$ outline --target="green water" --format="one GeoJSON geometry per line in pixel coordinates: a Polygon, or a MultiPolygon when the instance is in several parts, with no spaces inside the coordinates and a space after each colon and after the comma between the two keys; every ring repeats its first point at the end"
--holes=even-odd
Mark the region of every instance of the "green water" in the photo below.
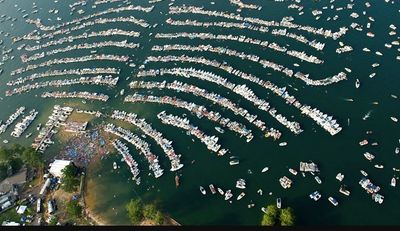
{"type": "MultiPolygon", "coordinates": [[[[145,19],[151,24],[158,23],[156,28],[144,29],[138,26],[119,23],[88,27],[89,31],[97,31],[114,28],[141,31],[141,38],[128,38],[129,42],[140,42],[141,48],[129,51],[118,48],[99,48],[97,54],[128,54],[139,67],[148,55],[180,55],[184,52],[151,52],[150,48],[154,45],[177,43],[195,45],[208,43],[215,46],[224,46],[258,56],[306,73],[316,79],[333,75],[347,67],[353,69],[347,80],[327,87],[308,87],[301,81],[263,68],[256,63],[204,52],[200,54],[189,52],[185,54],[224,61],[243,71],[271,81],[279,86],[287,86],[290,93],[303,103],[314,106],[338,119],[344,130],[333,138],[310,119],[265,89],[210,67],[185,63],[176,65],[182,67],[193,67],[211,71],[224,77],[235,83],[246,83],[260,97],[264,97],[283,115],[301,123],[304,132],[296,137],[266,113],[255,109],[252,104],[225,89],[204,81],[189,79],[179,79],[228,97],[264,120],[267,124],[284,132],[280,140],[288,142],[288,147],[279,147],[277,142],[263,138],[261,133],[241,118],[228,111],[201,98],[192,95],[170,91],[153,91],[153,95],[175,95],[187,101],[203,104],[227,117],[240,121],[253,130],[255,137],[249,144],[228,130],[222,135],[213,130],[217,124],[196,117],[184,110],[165,105],[147,104],[122,104],[123,97],[113,98],[122,88],[126,89],[125,95],[133,93],[128,87],[125,78],[134,75],[139,70],[117,62],[88,62],[79,64],[54,66],[50,69],[67,69],[89,67],[121,67],[120,82],[115,89],[93,86],[76,86],[53,89],[100,92],[111,95],[107,103],[93,102],[83,105],[80,100],[66,100],[40,99],[40,94],[48,89],[34,90],[29,93],[6,98],[3,93],[7,89],[6,82],[12,78],[8,73],[24,65],[18,57],[24,53],[15,49],[21,42],[11,46],[10,39],[0,35],[7,49],[13,46],[15,59],[0,67],[5,71],[0,77],[0,92],[4,100],[0,101],[0,119],[5,120],[19,106],[26,106],[28,111],[35,108],[41,113],[26,133],[33,132],[33,137],[37,135],[35,128],[38,123],[45,123],[53,105],[69,102],[78,103],[80,107],[108,112],[116,108],[137,113],[173,142],[174,149],[182,155],[181,187],[175,188],[175,173],[167,172],[158,180],[148,175],[148,164],[131,145],[131,154],[139,163],[142,181],[139,186],[128,180],[130,173],[123,163],[118,173],[112,171],[112,161],[120,161],[120,156],[113,156],[101,161],[101,167],[92,169],[90,176],[99,185],[94,189],[101,198],[96,204],[95,210],[112,224],[129,224],[123,206],[132,198],[139,197],[146,202],[158,201],[162,209],[181,224],[230,224],[257,225],[263,215],[259,208],[275,201],[276,197],[281,197],[283,205],[294,207],[300,225],[323,224],[354,225],[400,224],[397,213],[400,195],[399,189],[388,186],[394,174],[392,167],[400,168],[399,157],[394,154],[394,149],[398,142],[399,125],[390,120],[390,116],[399,116],[399,100],[390,97],[390,94],[400,95],[398,74],[400,62],[395,60],[397,46],[390,49],[384,48],[384,43],[390,43],[396,36],[388,37],[388,26],[398,18],[399,3],[391,5],[378,1],[367,12],[376,20],[371,29],[376,35],[374,39],[367,39],[365,33],[352,30],[340,40],[354,48],[353,52],[340,55],[334,53],[338,42],[301,32],[309,39],[314,38],[327,44],[324,51],[318,52],[294,40],[245,30],[214,28],[171,27],[164,22],[169,16],[176,20],[229,21],[224,19],[197,15],[167,15],[169,0],[156,4],[152,13],[128,12],[107,15],[103,17],[132,16],[145,19]],[[216,34],[240,34],[285,45],[317,56],[326,62],[321,65],[309,64],[270,50],[234,42],[180,39],[174,40],[158,40],[152,37],[158,32],[208,32],[216,34]],[[191,121],[208,134],[219,135],[222,146],[230,149],[233,155],[240,157],[240,165],[230,167],[228,155],[218,158],[195,138],[187,136],[184,131],[160,123],[155,115],[162,110],[178,115],[186,113],[191,121]],[[246,196],[241,200],[230,204],[217,195],[200,195],[199,185],[207,186],[211,183],[223,189],[232,189],[235,197],[240,191],[235,188],[237,178],[245,178],[247,183],[246,196]],[[385,197],[385,203],[380,205],[372,201],[370,196],[357,184],[361,177],[360,169],[367,171],[372,181],[382,187],[381,192],[385,197]],[[321,171],[322,184],[318,185],[312,177],[292,176],[287,168],[298,168],[299,161],[312,160],[318,164],[321,171]],[[352,193],[348,198],[338,192],[340,183],[334,178],[339,171],[345,174],[344,182],[352,193]],[[279,184],[278,179],[285,175],[294,180],[292,188],[285,191],[279,184]],[[361,148],[357,143],[364,138],[380,144],[376,147],[361,148]],[[307,195],[318,189],[323,196],[319,202],[311,201],[307,195]],[[377,156],[374,163],[369,163],[361,154],[368,150],[377,156]],[[382,57],[360,51],[364,46],[385,53],[382,57]],[[327,200],[327,196],[334,196],[340,203],[338,207],[333,207],[327,200]],[[363,83],[359,89],[353,88],[356,77],[363,83]],[[382,65],[375,71],[370,65],[377,61],[382,65]],[[365,121],[361,118],[371,109],[371,117],[365,121]],[[252,209],[246,208],[251,199],[257,206],[252,209]],[[374,168],[376,162],[385,165],[383,170],[374,168]],[[267,173],[259,173],[264,166],[271,167],[267,173]],[[256,192],[260,188],[264,190],[263,196],[259,196],[256,192]],[[367,77],[371,72],[378,72],[374,78],[367,77]],[[373,135],[364,135],[367,130],[373,130],[373,135]],[[295,62],[302,65],[298,68],[291,66],[295,62]],[[352,98],[355,102],[347,102],[344,98],[352,98]]],[[[310,10],[323,8],[329,1],[303,3],[306,13],[299,17],[296,10],[287,10],[288,3],[275,3],[271,1],[252,1],[263,6],[262,12],[245,10],[241,14],[271,20],[279,20],[284,16],[292,15],[297,23],[327,28],[337,31],[340,26],[349,26],[352,21],[365,24],[367,19],[350,20],[349,15],[352,11],[326,11],[323,17],[340,15],[336,22],[314,21],[310,10]]],[[[0,13],[18,18],[13,27],[7,22],[0,24],[0,29],[15,35],[25,34],[36,28],[25,23],[20,12],[16,12],[17,7],[31,11],[32,2],[20,0],[6,0],[0,7],[0,13]]],[[[39,13],[29,18],[41,18],[44,24],[56,24],[55,18],[59,15],[65,22],[81,16],[69,14],[69,6],[75,1],[63,1],[59,3],[38,1],[39,13]],[[46,12],[54,7],[60,10],[58,15],[50,15],[46,12]]],[[[182,1],[175,1],[175,5],[198,5],[213,10],[235,12],[236,8],[225,1],[217,1],[213,6],[207,1],[182,1]]],[[[157,154],[164,169],[169,170],[169,162],[158,145],[151,139],[147,138],[153,152],[157,154]]],[[[32,63],[40,63],[46,60],[63,57],[74,57],[90,54],[90,50],[80,50],[47,57],[32,63]]],[[[116,7],[122,3],[104,4],[92,10],[92,1],[88,1],[87,6],[83,7],[87,14],[103,10],[110,6],[116,7]]],[[[33,138],[17,140],[9,136],[12,125],[0,139],[8,139],[12,143],[30,144],[33,138]]],[[[353,10],[361,15],[365,8],[363,4],[357,3],[353,10]]],[[[45,154],[50,157],[58,151],[59,145],[54,145],[45,154]]],[[[73,43],[93,42],[110,39],[93,38],[73,43]]],[[[161,68],[161,63],[149,63],[146,68],[161,68]]],[[[170,76],[153,79],[157,81],[178,79],[170,76]]],[[[148,6],[147,0],[132,3],[136,5],[148,6]]],[[[127,38],[115,35],[112,39],[120,41],[127,38]]],[[[349,1],[341,1],[335,4],[344,7],[349,1]]],[[[173,67],[175,63],[166,63],[163,67],[173,67]]],[[[75,31],[70,35],[78,35],[84,31],[75,31]]],[[[67,45],[49,47],[43,51],[67,45]]],[[[36,69],[41,72],[46,68],[36,69]]]]}

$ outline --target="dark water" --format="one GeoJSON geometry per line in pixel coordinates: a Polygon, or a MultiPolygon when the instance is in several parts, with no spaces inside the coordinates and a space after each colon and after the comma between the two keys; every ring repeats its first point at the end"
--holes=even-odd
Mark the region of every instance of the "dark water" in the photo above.
{"type": "MultiPolygon", "coordinates": [[[[147,104],[122,104],[123,97],[113,98],[122,88],[126,89],[125,95],[132,93],[125,78],[134,75],[139,69],[115,62],[92,62],[55,66],[50,69],[94,67],[121,67],[120,84],[114,89],[90,86],[76,86],[53,89],[100,92],[107,93],[111,98],[107,103],[93,102],[83,105],[80,100],[66,100],[40,99],[40,94],[47,89],[35,90],[29,93],[6,98],[3,93],[7,89],[6,82],[11,79],[9,72],[23,65],[18,57],[24,53],[15,48],[23,43],[11,45],[10,38],[0,35],[7,49],[13,46],[15,59],[0,67],[5,71],[0,77],[0,91],[4,100],[0,101],[0,119],[5,120],[19,105],[39,109],[39,117],[28,131],[37,136],[35,128],[38,123],[45,123],[53,105],[73,102],[85,108],[109,112],[114,109],[121,109],[139,114],[172,141],[176,151],[181,154],[185,167],[177,173],[181,175],[181,187],[175,188],[174,173],[167,172],[159,179],[148,176],[147,163],[131,146],[131,153],[140,164],[142,183],[139,187],[127,180],[131,175],[123,163],[118,173],[112,171],[112,161],[120,161],[120,156],[111,156],[101,162],[101,167],[92,169],[89,176],[99,185],[94,189],[101,197],[94,210],[114,224],[128,224],[124,206],[131,198],[139,197],[147,202],[158,201],[163,210],[182,224],[230,224],[253,225],[259,224],[262,214],[260,207],[275,202],[276,197],[281,197],[284,206],[292,206],[296,212],[298,225],[324,224],[355,225],[400,224],[397,214],[400,192],[388,184],[395,173],[391,169],[400,167],[399,157],[393,153],[398,142],[399,126],[390,120],[390,116],[399,116],[399,100],[392,98],[391,94],[400,95],[398,74],[400,62],[395,60],[398,46],[388,50],[383,44],[395,40],[396,36],[388,37],[389,25],[398,19],[399,2],[390,5],[382,1],[374,1],[366,14],[376,19],[371,28],[376,37],[372,39],[365,36],[367,29],[362,32],[351,30],[339,40],[352,46],[355,51],[339,55],[334,52],[339,42],[305,33],[300,33],[310,39],[314,38],[327,44],[324,51],[318,52],[292,39],[273,36],[269,33],[259,33],[234,29],[169,26],[164,21],[170,17],[176,20],[229,21],[221,18],[187,14],[167,16],[169,0],[157,3],[151,13],[129,12],[108,15],[103,17],[132,16],[145,19],[151,24],[158,23],[156,28],[144,29],[139,26],[117,23],[88,27],[89,31],[98,31],[113,28],[141,31],[141,38],[127,38],[129,42],[139,42],[142,47],[130,51],[118,48],[99,48],[97,54],[128,54],[139,67],[149,55],[180,55],[184,52],[151,52],[151,47],[156,44],[210,44],[216,46],[224,46],[258,56],[306,73],[316,79],[332,76],[347,67],[353,69],[347,80],[325,87],[306,86],[302,81],[263,68],[257,63],[241,60],[237,58],[206,53],[197,54],[188,51],[186,55],[199,56],[224,61],[243,71],[271,81],[279,86],[287,86],[290,93],[303,103],[317,107],[322,111],[334,116],[343,127],[343,131],[333,138],[310,119],[265,89],[210,67],[185,63],[176,65],[182,67],[193,67],[210,71],[227,78],[233,83],[246,83],[260,97],[265,98],[281,113],[292,120],[299,121],[305,131],[298,136],[294,135],[266,113],[255,109],[252,104],[223,88],[200,80],[178,79],[218,93],[233,100],[243,107],[256,114],[269,125],[283,132],[281,140],[289,142],[287,147],[279,147],[277,142],[263,138],[261,133],[241,118],[228,111],[201,98],[192,95],[170,91],[154,91],[153,95],[175,95],[180,98],[200,104],[245,124],[253,130],[254,140],[248,144],[230,131],[220,134],[213,129],[218,125],[204,119],[199,119],[184,110],[165,105],[147,104]],[[309,64],[270,50],[231,41],[226,42],[207,40],[158,40],[153,37],[157,32],[208,32],[216,34],[240,34],[289,46],[299,51],[303,50],[324,60],[322,65],[309,64]],[[219,135],[222,146],[231,150],[231,155],[240,156],[240,165],[229,167],[229,156],[218,158],[197,140],[186,135],[184,131],[160,123],[155,115],[162,110],[178,115],[187,113],[190,121],[208,134],[219,135]],[[224,189],[232,189],[235,196],[239,193],[234,184],[239,177],[247,180],[246,197],[229,205],[221,196],[207,194],[203,196],[199,191],[199,185],[207,186],[211,183],[224,189]],[[380,205],[372,201],[370,196],[357,184],[361,177],[360,169],[367,171],[372,181],[382,187],[381,192],[385,197],[385,203],[380,205]],[[299,161],[312,160],[318,164],[321,171],[322,184],[318,185],[312,177],[292,176],[287,168],[298,168],[299,161]],[[334,178],[339,171],[345,174],[344,184],[348,185],[352,195],[348,198],[338,192],[340,183],[334,178]],[[279,184],[278,179],[285,175],[294,180],[293,187],[285,191],[279,184]],[[366,137],[371,142],[378,142],[379,146],[362,148],[357,143],[366,137]],[[307,195],[318,189],[323,196],[319,202],[311,201],[307,195]],[[362,155],[366,150],[376,155],[376,161],[369,163],[362,155]],[[330,196],[336,197],[340,204],[335,208],[326,200],[330,196]],[[355,89],[354,82],[357,77],[363,83],[359,89],[355,89]],[[370,66],[376,61],[382,65],[376,71],[370,66]],[[361,119],[368,111],[372,111],[369,119],[365,121],[361,119]],[[246,208],[251,199],[257,206],[252,209],[246,208]],[[267,173],[259,173],[264,166],[271,167],[267,173]],[[375,169],[373,164],[384,164],[384,169],[375,169]],[[264,189],[263,197],[255,193],[259,188],[264,189]],[[371,48],[371,54],[360,51],[365,47],[371,48]],[[380,50],[385,56],[377,56],[372,53],[380,50]],[[371,72],[378,72],[374,78],[367,77],[371,72]],[[299,68],[291,66],[294,62],[302,64],[299,68]],[[373,130],[373,135],[364,135],[367,130],[373,130]],[[347,102],[344,98],[352,98],[355,102],[347,102]],[[346,125],[349,117],[351,126],[346,125]]],[[[326,1],[303,3],[305,14],[299,17],[297,10],[287,10],[288,3],[275,3],[271,1],[252,1],[263,6],[262,11],[244,10],[242,15],[278,21],[285,16],[293,16],[297,24],[305,24],[337,31],[340,26],[348,26],[354,21],[365,25],[368,19],[361,12],[366,9],[363,3],[356,3],[353,10],[326,10],[318,22],[312,16],[311,11],[330,4],[326,1]],[[331,16],[340,15],[338,21],[325,21],[326,17],[331,16]],[[360,19],[350,19],[349,14],[354,11],[360,15],[360,19]]],[[[22,18],[23,13],[15,11],[20,7],[31,12],[32,1],[6,0],[0,7],[0,13],[19,18],[12,28],[8,22],[0,24],[0,29],[15,35],[21,35],[36,29],[31,25],[26,24],[22,18]]],[[[59,3],[38,1],[39,13],[35,15],[30,14],[29,18],[41,18],[44,24],[57,24],[56,16],[68,21],[81,16],[69,14],[69,6],[75,1],[63,1],[59,3]],[[48,15],[48,10],[54,8],[60,9],[59,15],[48,15]]],[[[217,1],[213,6],[207,1],[175,1],[175,5],[198,5],[213,10],[235,12],[236,8],[226,1],[217,1]]],[[[80,50],[75,52],[61,53],[32,63],[40,63],[48,59],[88,55],[91,50],[80,50]]],[[[164,168],[168,169],[169,163],[159,146],[147,137],[153,152],[157,154],[164,168]]],[[[84,15],[103,10],[110,6],[116,7],[123,3],[103,4],[92,10],[92,1],[87,2],[84,15]]],[[[31,140],[21,138],[17,140],[10,137],[12,126],[0,138],[7,139],[12,143],[30,144],[31,140]]],[[[120,36],[79,40],[73,43],[93,42],[104,40],[125,40],[120,36]]],[[[146,68],[174,67],[174,63],[149,63],[146,68]]],[[[57,152],[59,146],[55,145],[45,153],[50,156],[57,152]]],[[[146,0],[131,3],[135,5],[149,6],[146,0]]],[[[166,76],[152,80],[159,81],[164,79],[171,81],[177,78],[166,76]]],[[[333,5],[345,7],[349,1],[339,1],[333,5]]],[[[70,35],[78,35],[84,31],[75,31],[70,35]]],[[[46,48],[44,51],[67,45],[46,48]]],[[[36,70],[42,72],[45,68],[36,70]]]]}

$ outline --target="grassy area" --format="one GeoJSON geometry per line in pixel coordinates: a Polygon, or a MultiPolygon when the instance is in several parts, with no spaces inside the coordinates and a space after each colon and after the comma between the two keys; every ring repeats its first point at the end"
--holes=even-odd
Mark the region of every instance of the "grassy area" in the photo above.
{"type": "Polygon", "coordinates": [[[0,214],[0,224],[4,222],[5,221],[11,221],[20,223],[21,215],[17,214],[16,211],[15,207],[12,208],[5,212],[0,214]]]}

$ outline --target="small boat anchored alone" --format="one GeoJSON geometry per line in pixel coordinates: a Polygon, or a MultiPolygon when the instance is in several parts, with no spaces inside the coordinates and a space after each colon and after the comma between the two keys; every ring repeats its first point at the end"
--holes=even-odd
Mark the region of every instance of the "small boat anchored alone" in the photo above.
{"type": "Polygon", "coordinates": [[[263,173],[268,171],[269,169],[269,167],[265,167],[260,171],[263,173]]]}
{"type": "Polygon", "coordinates": [[[205,191],[204,187],[200,186],[199,188],[201,193],[204,195],[206,195],[206,189],[205,191]]]}

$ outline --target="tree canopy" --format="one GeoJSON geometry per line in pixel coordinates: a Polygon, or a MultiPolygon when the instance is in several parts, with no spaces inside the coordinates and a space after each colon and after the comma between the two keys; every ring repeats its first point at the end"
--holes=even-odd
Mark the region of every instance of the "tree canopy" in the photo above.
{"type": "Polygon", "coordinates": [[[138,199],[133,199],[127,204],[126,208],[128,212],[128,215],[133,225],[134,224],[138,224],[144,220],[145,219],[150,220],[156,225],[162,225],[164,222],[164,217],[162,213],[160,212],[155,204],[151,204],[143,205],[141,201],[138,199]]]}
{"type": "Polygon", "coordinates": [[[134,224],[139,224],[143,219],[144,218],[143,213],[143,206],[139,199],[133,199],[127,204],[126,208],[128,212],[128,215],[133,225],[134,224]]]}
{"type": "Polygon", "coordinates": [[[82,213],[82,206],[80,206],[77,200],[72,200],[68,202],[66,206],[66,210],[69,216],[73,218],[79,218],[82,213]]]}
{"type": "Polygon", "coordinates": [[[62,180],[62,187],[64,191],[69,192],[74,192],[77,188],[79,184],[79,180],[76,178],[77,168],[73,165],[72,164],[67,166],[62,170],[63,177],[62,180]]]}
{"type": "Polygon", "coordinates": [[[274,205],[270,205],[268,206],[267,207],[267,211],[263,216],[261,223],[261,225],[266,226],[273,226],[277,225],[286,226],[293,226],[295,222],[295,218],[294,211],[293,209],[289,207],[284,209],[279,209],[274,205]]]}
{"type": "Polygon", "coordinates": [[[44,166],[44,161],[42,156],[43,155],[31,148],[27,148],[29,149],[26,149],[22,152],[21,157],[25,164],[26,164],[32,167],[40,168],[44,166]]]}

